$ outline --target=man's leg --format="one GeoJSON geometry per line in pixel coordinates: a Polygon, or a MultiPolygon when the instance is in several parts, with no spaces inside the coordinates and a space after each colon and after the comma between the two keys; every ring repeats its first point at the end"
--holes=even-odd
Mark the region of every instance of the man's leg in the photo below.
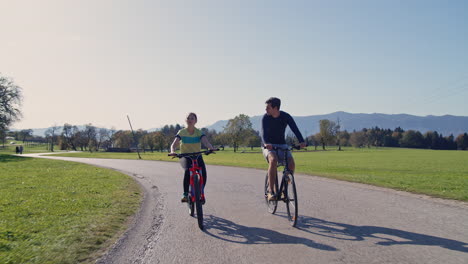
{"type": "Polygon", "coordinates": [[[289,170],[291,170],[294,174],[295,168],[295,164],[294,159],[292,156],[288,158],[289,170]]]}
{"type": "Polygon", "coordinates": [[[268,155],[269,166],[268,171],[269,183],[270,193],[275,193],[276,191],[275,186],[277,170],[277,163],[278,161],[276,153],[272,152],[271,151],[268,155]]]}

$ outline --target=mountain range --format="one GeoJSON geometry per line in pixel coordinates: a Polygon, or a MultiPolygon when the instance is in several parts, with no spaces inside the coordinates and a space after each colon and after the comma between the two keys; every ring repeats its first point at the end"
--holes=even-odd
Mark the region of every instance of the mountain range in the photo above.
{"type": "MultiPolygon", "coordinates": [[[[456,137],[460,134],[468,132],[468,116],[455,116],[451,115],[437,116],[430,115],[428,116],[417,116],[406,114],[387,114],[375,113],[371,114],[357,113],[349,113],[341,111],[322,115],[298,116],[293,116],[303,136],[308,136],[319,132],[319,120],[323,119],[327,119],[335,122],[340,121],[341,129],[349,132],[358,131],[364,128],[368,128],[377,127],[387,129],[394,129],[399,127],[405,130],[416,130],[422,133],[429,131],[435,131],[445,136],[452,134],[456,137]]],[[[220,120],[209,126],[205,127],[221,132],[227,124],[229,120],[220,120]]],[[[264,115],[259,115],[250,117],[251,122],[254,130],[260,131],[261,127],[261,120],[264,115]]],[[[33,134],[39,136],[44,136],[45,132],[48,128],[33,129],[33,134]]],[[[82,130],[85,126],[77,126],[82,130]]],[[[153,131],[158,129],[150,129],[147,131],[153,131]]],[[[56,133],[60,133],[61,129],[56,133]]],[[[287,129],[287,133],[291,132],[287,129]]]]}
{"type": "MultiPolygon", "coordinates": [[[[322,115],[298,116],[293,116],[302,134],[308,136],[320,132],[319,120],[326,119],[336,122],[339,120],[342,131],[346,130],[349,132],[358,131],[364,128],[368,128],[377,127],[387,129],[394,129],[399,127],[405,130],[416,130],[422,133],[429,131],[435,131],[445,136],[452,134],[456,137],[457,135],[468,132],[468,116],[455,116],[451,115],[437,116],[430,115],[428,116],[417,116],[406,114],[387,114],[375,113],[371,114],[357,113],[349,113],[341,111],[322,115]]],[[[252,123],[253,130],[261,131],[261,120],[263,115],[249,117],[252,123]]],[[[219,120],[206,128],[213,129],[219,132],[227,125],[228,120],[219,120]]]]}

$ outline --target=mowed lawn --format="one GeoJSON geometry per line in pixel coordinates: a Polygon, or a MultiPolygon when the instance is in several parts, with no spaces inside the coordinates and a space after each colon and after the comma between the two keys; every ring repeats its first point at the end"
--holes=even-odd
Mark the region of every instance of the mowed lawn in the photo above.
{"type": "MultiPolygon", "coordinates": [[[[323,151],[313,151],[310,147],[308,152],[294,152],[297,168],[296,172],[349,181],[369,184],[444,198],[468,201],[468,151],[452,151],[417,149],[391,148],[346,148],[342,151],[331,150],[323,151]]],[[[252,151],[249,147],[244,152],[240,151],[235,153],[231,150],[220,151],[213,155],[205,156],[205,160],[209,164],[266,169],[267,165],[258,148],[252,151]]],[[[137,153],[91,153],[83,152],[70,154],[60,154],[63,156],[107,158],[138,159],[137,153]]],[[[153,160],[176,161],[167,156],[167,153],[148,152],[141,153],[142,159],[153,160]]]]}
{"type": "Polygon", "coordinates": [[[108,247],[119,237],[125,227],[129,217],[133,215],[139,207],[141,199],[141,192],[139,187],[131,177],[114,171],[78,163],[52,160],[37,159],[0,154],[0,263],[76,263],[80,262],[91,263],[108,247]]]}

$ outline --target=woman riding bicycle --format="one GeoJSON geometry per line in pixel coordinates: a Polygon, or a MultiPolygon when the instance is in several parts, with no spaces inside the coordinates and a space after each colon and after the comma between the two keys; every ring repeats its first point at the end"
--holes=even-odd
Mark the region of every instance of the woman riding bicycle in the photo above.
{"type": "MultiPolygon", "coordinates": [[[[283,157],[280,152],[279,158],[273,148],[276,147],[286,148],[285,133],[286,127],[289,126],[299,140],[301,149],[305,147],[304,140],[293,118],[287,113],[283,111],[280,111],[281,102],[279,98],[271,97],[266,102],[266,113],[262,119],[262,130],[261,134],[263,146],[264,146],[263,155],[269,164],[268,173],[270,186],[268,196],[268,200],[275,200],[274,191],[275,193],[274,186],[278,163],[282,163],[281,157],[283,157]]],[[[289,170],[294,171],[295,167],[294,160],[291,153],[288,153],[289,170]]]]}
{"type": "MultiPolygon", "coordinates": [[[[201,143],[203,143],[207,148],[211,150],[215,150],[201,130],[198,129],[194,126],[197,122],[197,115],[191,112],[187,115],[186,120],[187,128],[184,128],[179,131],[178,132],[171,146],[171,151],[170,155],[175,153],[176,148],[180,143],[180,153],[188,153],[197,152],[201,151],[201,143]]],[[[183,166],[185,170],[183,184],[183,194],[181,202],[187,202],[188,198],[189,187],[190,181],[190,173],[189,169],[192,165],[192,161],[188,158],[182,158],[181,161],[186,166],[183,166]]],[[[204,184],[206,185],[207,178],[207,174],[205,165],[201,154],[197,159],[198,164],[202,169],[202,175],[204,184]]]]}

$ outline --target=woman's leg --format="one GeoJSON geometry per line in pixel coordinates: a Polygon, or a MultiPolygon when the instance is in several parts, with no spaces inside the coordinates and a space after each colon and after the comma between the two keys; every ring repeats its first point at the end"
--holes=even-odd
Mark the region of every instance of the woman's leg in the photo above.
{"type": "Polygon", "coordinates": [[[185,160],[185,170],[184,174],[183,187],[184,193],[188,193],[189,191],[190,177],[190,173],[189,168],[191,167],[192,163],[190,158],[184,158],[185,160]]]}
{"type": "Polygon", "coordinates": [[[207,172],[205,164],[203,159],[201,155],[198,159],[198,164],[199,166],[202,170],[202,174],[204,185],[206,185],[207,181],[207,172]]]}

